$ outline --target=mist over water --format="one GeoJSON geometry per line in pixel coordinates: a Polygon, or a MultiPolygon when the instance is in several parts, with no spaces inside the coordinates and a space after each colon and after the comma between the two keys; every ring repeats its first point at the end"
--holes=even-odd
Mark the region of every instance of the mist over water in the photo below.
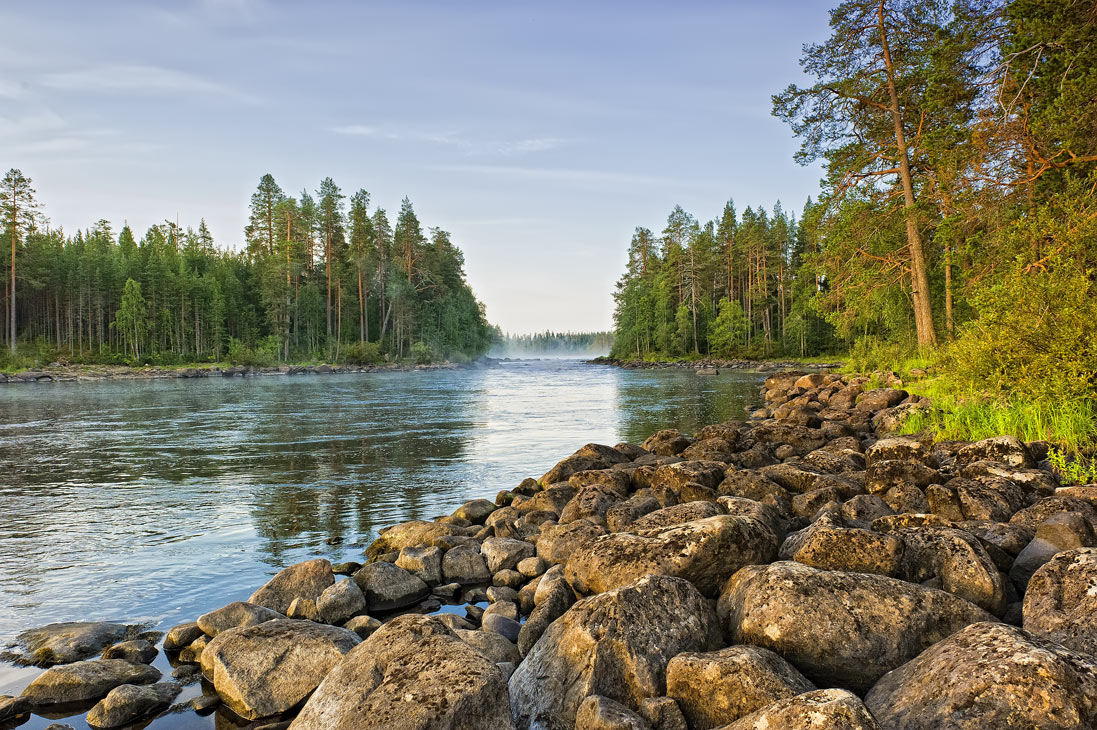
{"type": "MultiPolygon", "coordinates": [[[[585,443],[639,442],[655,430],[672,426],[691,433],[707,423],[745,417],[746,406],[756,404],[763,374],[737,371],[701,378],[689,370],[632,371],[560,359],[506,362],[494,369],[311,376],[25,385],[0,387],[0,460],[5,466],[0,502],[0,646],[10,643],[18,632],[57,620],[119,620],[168,627],[249,595],[279,568],[319,555],[335,561],[358,559],[380,528],[400,521],[446,514],[470,498],[493,498],[527,477],[537,477],[585,443]]],[[[0,667],[0,694],[14,694],[40,671],[0,667]]],[[[152,728],[184,727],[157,720],[152,728]]],[[[45,727],[35,718],[23,728],[45,727]]]]}

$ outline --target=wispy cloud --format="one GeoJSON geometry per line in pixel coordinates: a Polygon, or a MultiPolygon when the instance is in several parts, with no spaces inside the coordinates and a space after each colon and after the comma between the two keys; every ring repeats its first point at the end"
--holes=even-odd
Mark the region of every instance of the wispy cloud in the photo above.
{"type": "Polygon", "coordinates": [[[433,165],[426,168],[437,171],[466,173],[517,179],[547,181],[586,186],[617,185],[650,186],[676,186],[680,187],[684,184],[680,181],[660,176],[625,172],[585,169],[533,167],[498,165],[433,165]]]}
{"type": "Polygon", "coordinates": [[[41,85],[56,90],[98,93],[140,93],[160,95],[183,95],[215,97],[253,104],[258,100],[251,95],[190,73],[164,67],[148,65],[102,65],[89,68],[48,74],[40,79],[41,85]]]}
{"type": "Polygon", "coordinates": [[[484,140],[471,138],[454,131],[428,131],[400,130],[392,128],[357,124],[332,127],[331,131],[337,134],[393,141],[408,141],[453,147],[469,155],[497,154],[507,156],[517,156],[555,149],[567,144],[567,139],[546,136],[505,140],[484,140]]]}

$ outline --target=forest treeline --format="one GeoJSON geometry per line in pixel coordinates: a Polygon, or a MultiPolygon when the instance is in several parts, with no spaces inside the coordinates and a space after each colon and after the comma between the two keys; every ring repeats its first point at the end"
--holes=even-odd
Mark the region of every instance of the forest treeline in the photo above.
{"type": "Polygon", "coordinates": [[[493,342],[494,331],[465,279],[463,254],[441,228],[424,229],[407,197],[392,223],[383,208],[370,208],[370,195],[362,189],[347,198],[331,178],[324,179],[315,193],[286,194],[271,175],[263,175],[252,197],[242,252],[218,246],[203,219],[196,229],[168,221],[150,227],[139,240],[127,225],[115,234],[107,220],[72,234],[49,228],[38,207],[30,180],[14,168],[3,177],[0,204],[6,245],[2,334],[10,360],[22,349],[68,361],[170,364],[228,359],[246,365],[318,359],[366,364],[395,358],[464,360],[484,354],[493,342]]]}
{"type": "Polygon", "coordinates": [[[545,355],[568,356],[592,356],[608,354],[613,346],[613,333],[608,331],[596,332],[559,332],[549,331],[527,334],[519,334],[505,333],[496,328],[496,343],[491,353],[500,356],[538,356],[545,355]]]}
{"type": "Polygon", "coordinates": [[[831,10],[829,39],[804,47],[801,64],[810,80],[773,96],[773,109],[801,141],[799,162],[823,162],[822,192],[796,215],[755,207],[737,214],[733,205],[705,224],[676,207],[659,233],[638,227],[629,248],[628,267],[616,291],[616,357],[803,354],[847,351],[865,368],[917,356],[946,366],[958,383],[1023,399],[1097,399],[1097,43],[1097,2],[1090,0],[850,0],[831,10]]]}

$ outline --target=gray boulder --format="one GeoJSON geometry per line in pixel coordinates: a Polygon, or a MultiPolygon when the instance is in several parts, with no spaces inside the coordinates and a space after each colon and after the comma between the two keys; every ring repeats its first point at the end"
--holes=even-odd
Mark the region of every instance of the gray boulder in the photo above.
{"type": "Polygon", "coordinates": [[[530,557],[534,557],[536,553],[536,548],[534,544],[520,540],[509,538],[501,538],[495,537],[484,540],[481,551],[487,563],[488,570],[493,574],[501,571],[514,569],[519,561],[530,557]]]}
{"type": "Polygon", "coordinates": [[[1018,628],[998,623],[976,623],[959,631],[883,677],[866,696],[865,703],[883,728],[899,730],[981,730],[991,728],[1040,728],[1044,730],[1097,727],[1097,662],[1018,628]]]}
{"type": "Polygon", "coordinates": [[[472,585],[489,582],[492,578],[485,559],[477,547],[470,545],[461,545],[448,550],[444,554],[441,565],[443,580],[448,583],[457,583],[463,585],[472,585]]]}
{"type": "Polygon", "coordinates": [[[1024,591],[1034,573],[1043,565],[1060,552],[1093,546],[1096,541],[1090,522],[1078,513],[1066,512],[1051,515],[1036,528],[1035,536],[1021,551],[1016,557],[1010,570],[1010,578],[1019,591],[1024,591]]]}
{"type": "Polygon", "coordinates": [[[166,652],[177,652],[188,645],[204,633],[196,622],[188,622],[172,627],[166,634],[163,643],[163,647],[166,652]]]}
{"type": "Polygon", "coordinates": [[[480,652],[464,642],[434,617],[406,615],[392,620],[352,651],[326,676],[289,728],[295,730],[512,730],[506,684],[498,666],[480,652]]]}
{"type": "Polygon", "coordinates": [[[85,702],[102,698],[111,690],[123,684],[148,684],[159,680],[162,674],[158,669],[142,664],[135,664],[119,659],[82,661],[53,667],[44,672],[29,684],[20,695],[20,699],[33,708],[49,707],[49,705],[85,702]]]}
{"type": "Polygon", "coordinates": [[[566,563],[576,551],[592,543],[599,537],[606,534],[606,530],[602,527],[585,520],[580,520],[563,525],[544,525],[536,543],[537,556],[552,564],[566,563]]]}
{"type": "Polygon", "coordinates": [[[576,715],[575,730],[651,730],[650,726],[646,720],[635,712],[615,701],[598,695],[593,695],[586,698],[579,707],[576,715]]]}
{"type": "Polygon", "coordinates": [[[440,548],[432,546],[424,546],[422,547],[405,547],[400,550],[395,564],[399,567],[418,577],[430,586],[434,586],[442,583],[442,558],[443,554],[440,548]]]}
{"type": "Polygon", "coordinates": [[[1028,584],[1022,611],[1024,629],[1032,634],[1049,639],[1075,651],[1097,657],[1097,548],[1081,548],[1057,554],[1037,570],[1028,584]]]}
{"type": "Polygon", "coordinates": [[[370,611],[389,611],[413,605],[430,593],[430,588],[422,579],[391,563],[379,561],[364,566],[352,576],[364,594],[370,611]]]}
{"type": "Polygon", "coordinates": [[[249,603],[238,601],[216,610],[200,616],[197,621],[198,626],[204,634],[213,637],[219,633],[228,629],[258,625],[268,621],[285,618],[284,615],[267,608],[249,603]]]}
{"type": "Polygon", "coordinates": [[[738,720],[721,730],[881,730],[876,720],[858,697],[850,692],[840,689],[825,689],[805,693],[791,698],[783,699],[766,708],[757,711],[738,720]]]}
{"type": "Polygon", "coordinates": [[[352,618],[366,612],[368,604],[364,593],[353,578],[346,578],[326,588],[316,601],[316,608],[319,620],[329,624],[339,625],[343,624],[352,618]]]}
{"type": "Polygon", "coordinates": [[[766,566],[749,566],[739,571],[728,582],[718,602],[718,612],[730,641],[769,648],[790,662],[817,685],[846,687],[858,691],[867,690],[879,677],[972,622],[995,620],[993,616],[967,601],[949,593],[878,575],[819,570],[794,562],[779,562],[766,566]]]}
{"type": "Polygon", "coordinates": [[[814,690],[815,686],[787,662],[771,651],[753,646],[734,646],[717,652],[680,654],[671,660],[667,668],[667,695],[675,700],[689,723],[690,730],[707,730],[725,725],[777,701],[814,690]]]}
{"type": "Polygon", "coordinates": [[[121,685],[113,689],[88,712],[87,721],[90,726],[97,728],[117,728],[155,714],[167,708],[182,689],[180,685],[172,682],[141,686],[129,684],[121,685]]]}
{"type": "Polygon", "coordinates": [[[316,559],[303,562],[283,569],[248,598],[248,603],[265,607],[284,615],[295,598],[316,600],[326,588],[335,582],[330,562],[324,559],[316,559]]]}
{"type": "Polygon", "coordinates": [[[659,575],[645,577],[634,584],[602,593],[579,602],[549,626],[510,679],[510,702],[516,726],[521,729],[572,730],[578,708],[586,697],[596,694],[610,698],[637,712],[643,698],[665,696],[665,667],[674,656],[687,651],[711,651],[719,645],[719,630],[710,605],[691,583],[681,579],[659,575]]]}
{"type": "Polygon", "coordinates": [[[777,538],[767,524],[749,517],[721,515],[668,527],[607,535],[576,551],[567,561],[565,572],[568,582],[581,593],[597,593],[628,585],[646,575],[668,575],[689,580],[706,596],[715,597],[726,579],[744,565],[769,562],[776,556],[777,538]]]}
{"type": "Polygon", "coordinates": [[[132,663],[151,664],[159,652],[150,642],[144,639],[136,639],[119,643],[107,648],[102,655],[102,659],[123,659],[132,663]]]}
{"type": "Polygon", "coordinates": [[[51,624],[22,632],[16,638],[23,653],[20,660],[32,665],[44,667],[73,662],[99,654],[108,646],[136,633],[137,627],[111,622],[67,622],[51,624]]]}
{"type": "Polygon", "coordinates": [[[307,621],[280,619],[253,626],[233,629],[219,633],[202,653],[202,669],[225,704],[241,717],[252,720],[279,714],[295,706],[309,695],[345,654],[360,643],[358,635],[350,630],[307,621]]]}

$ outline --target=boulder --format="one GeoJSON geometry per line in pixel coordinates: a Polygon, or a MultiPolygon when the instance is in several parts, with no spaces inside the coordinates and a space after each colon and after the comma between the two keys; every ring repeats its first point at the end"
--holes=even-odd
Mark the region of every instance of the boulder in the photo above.
{"type": "Polygon", "coordinates": [[[718,494],[722,496],[731,496],[751,499],[759,502],[769,496],[773,496],[786,500],[791,499],[790,493],[783,487],[759,472],[749,469],[740,469],[728,468],[725,473],[725,478],[717,487],[718,494]]]}
{"type": "Polygon", "coordinates": [[[213,637],[223,631],[234,628],[251,626],[276,619],[285,618],[285,616],[270,609],[252,604],[238,601],[198,617],[197,624],[204,634],[213,637]]]}
{"type": "Polygon", "coordinates": [[[661,456],[676,456],[681,453],[693,443],[693,440],[674,429],[665,429],[657,432],[648,437],[642,444],[642,448],[651,453],[661,456]]]}
{"type": "Polygon", "coordinates": [[[510,730],[514,727],[509,711],[506,684],[498,666],[483,654],[460,639],[437,618],[405,614],[390,621],[360,645],[348,653],[320,684],[291,725],[290,730],[510,730]]]}
{"type": "Polygon", "coordinates": [[[208,645],[202,655],[202,669],[224,703],[240,717],[252,720],[279,714],[293,707],[306,698],[349,651],[360,643],[358,635],[351,630],[305,621],[279,619],[254,626],[232,629],[218,634],[208,645]]]}
{"type": "Polygon", "coordinates": [[[1005,591],[999,570],[976,537],[958,528],[926,527],[900,529],[893,533],[901,538],[905,546],[902,563],[902,577],[910,582],[922,583],[937,578],[942,589],[967,600],[995,615],[1001,615],[1005,608],[1005,591]]]}
{"type": "Polygon", "coordinates": [[[569,583],[580,593],[598,593],[627,585],[646,575],[657,574],[683,578],[690,581],[706,596],[715,597],[728,577],[744,565],[769,562],[776,556],[777,538],[767,524],[749,517],[720,515],[678,525],[635,532],[611,533],[574,552],[567,561],[565,574],[569,583]]]}
{"type": "Polygon", "coordinates": [[[166,634],[163,643],[163,647],[166,652],[176,652],[188,645],[204,633],[196,622],[188,622],[172,627],[166,634]]]}
{"type": "Polygon", "coordinates": [[[1041,499],[1032,505],[1016,512],[1010,519],[1008,523],[1028,528],[1034,531],[1051,516],[1064,513],[1076,513],[1084,518],[1090,525],[1097,532],[1097,503],[1075,497],[1061,496],[1057,495],[1041,499]]]}
{"type": "Polygon", "coordinates": [[[625,530],[636,520],[659,509],[661,506],[658,501],[651,493],[650,489],[644,489],[635,493],[625,500],[612,505],[606,512],[606,527],[610,533],[625,530]]]}
{"type": "Polygon", "coordinates": [[[116,728],[155,714],[167,708],[182,689],[181,685],[171,682],[140,686],[129,684],[121,685],[113,689],[87,713],[87,723],[94,728],[116,728]]]}
{"type": "Polygon", "coordinates": [[[430,588],[422,579],[391,563],[378,561],[366,565],[352,576],[365,595],[369,611],[389,611],[413,605],[430,593],[430,588]]]}
{"type": "Polygon", "coordinates": [[[26,687],[20,696],[21,700],[33,709],[47,707],[51,705],[86,702],[104,697],[111,690],[123,684],[148,684],[157,681],[162,675],[158,669],[142,664],[135,664],[119,659],[103,659],[78,662],[52,667],[41,674],[26,687]]]}
{"type": "Polygon", "coordinates": [[[662,465],[657,467],[651,477],[651,487],[664,487],[675,491],[680,490],[688,484],[699,484],[705,487],[714,488],[721,483],[725,475],[725,464],[719,462],[705,461],[684,461],[678,463],[662,465]]]}
{"type": "Polygon", "coordinates": [[[598,695],[592,695],[584,700],[580,705],[576,714],[575,730],[651,730],[650,726],[646,720],[635,712],[615,701],[598,695]]]}
{"type": "Polygon", "coordinates": [[[518,513],[549,512],[558,517],[567,504],[577,494],[578,490],[566,484],[558,484],[547,488],[528,498],[516,499],[512,505],[518,513]]]}
{"type": "MultiPolygon", "coordinates": [[[[382,626],[382,622],[378,619],[365,615],[360,615],[352,618],[345,623],[343,627],[356,633],[362,639],[368,638],[373,633],[382,626]]],[[[454,618],[460,618],[455,615],[454,618]]]]}
{"type": "Polygon", "coordinates": [[[693,521],[725,514],[725,509],[716,503],[704,501],[694,501],[680,504],[656,510],[636,519],[627,527],[630,532],[674,526],[693,521]]]}
{"type": "Polygon", "coordinates": [[[868,467],[866,475],[866,487],[871,494],[883,494],[898,484],[903,483],[922,489],[929,485],[941,481],[939,473],[934,469],[918,461],[910,460],[889,460],[875,462],[868,467]]]}
{"type": "Polygon", "coordinates": [[[368,604],[364,593],[353,578],[345,578],[328,587],[319,597],[316,602],[316,608],[319,620],[325,623],[336,625],[343,624],[352,618],[366,612],[368,604]]]}
{"type": "Polygon", "coordinates": [[[744,717],[721,730],[881,730],[876,720],[857,696],[843,689],[825,689],[805,693],[792,698],[784,699],[744,717]]]}
{"type": "Polygon", "coordinates": [[[537,555],[552,565],[564,563],[578,550],[592,543],[599,537],[606,534],[606,529],[585,520],[581,520],[563,525],[546,525],[542,528],[536,544],[537,555]]]}
{"type": "Polygon", "coordinates": [[[443,553],[440,548],[433,546],[422,546],[420,547],[405,547],[400,550],[395,564],[399,567],[418,577],[430,586],[434,586],[442,583],[442,559],[443,553]]]}
{"type": "Polygon", "coordinates": [[[559,518],[560,525],[583,519],[601,525],[605,525],[607,521],[607,513],[613,506],[624,500],[625,496],[624,492],[615,488],[601,484],[595,484],[581,488],[578,492],[564,507],[560,513],[559,518]]]}
{"type": "Polygon", "coordinates": [[[928,465],[934,465],[934,461],[930,451],[923,442],[910,438],[891,437],[878,440],[865,451],[866,466],[876,462],[892,460],[912,460],[928,465]]]}
{"type": "Polygon", "coordinates": [[[956,462],[961,467],[976,461],[995,461],[1022,468],[1032,468],[1036,465],[1030,453],[1024,443],[1012,436],[1000,436],[973,443],[960,449],[956,456],[956,462]]]}
{"type": "Polygon", "coordinates": [[[675,701],[668,697],[660,697],[656,698],[646,698],[642,700],[640,713],[649,723],[653,730],[689,730],[683,714],[675,701]]]}
{"type": "Polygon", "coordinates": [[[515,568],[520,560],[535,556],[536,548],[534,544],[521,540],[506,538],[488,538],[482,544],[481,551],[487,563],[488,570],[492,573],[497,573],[503,570],[511,570],[515,568]]]}
{"type": "Polygon", "coordinates": [[[822,518],[800,531],[789,536],[781,546],[779,555],[782,559],[791,560],[820,569],[875,574],[898,577],[902,567],[904,548],[903,541],[897,537],[859,528],[850,528],[831,518],[822,518]]]}
{"type": "Polygon", "coordinates": [[[144,639],[136,639],[116,644],[105,650],[102,656],[103,659],[123,659],[132,663],[151,664],[159,652],[150,642],[144,639]]]}
{"type": "Polygon", "coordinates": [[[521,634],[522,626],[516,619],[497,613],[485,613],[481,619],[481,626],[484,631],[500,635],[508,641],[515,643],[519,640],[521,634]]]}
{"type": "Polygon", "coordinates": [[[558,463],[538,480],[544,486],[566,481],[575,473],[589,470],[606,469],[615,464],[630,461],[629,457],[613,448],[608,446],[596,444],[588,444],[558,463]]]}
{"type": "Polygon", "coordinates": [[[514,643],[498,633],[484,630],[466,630],[458,629],[453,632],[463,641],[480,652],[491,661],[495,663],[508,662],[516,665],[521,662],[521,655],[514,643]]]}
{"type": "Polygon", "coordinates": [[[478,547],[471,545],[461,545],[446,551],[442,558],[441,566],[443,581],[450,583],[457,583],[463,585],[472,585],[485,583],[491,580],[491,575],[488,569],[486,561],[478,547]]]}
{"type": "Polygon", "coordinates": [[[788,660],[817,685],[845,687],[864,692],[881,676],[969,623],[994,620],[993,616],[973,604],[950,593],[879,575],[818,570],[795,562],[777,562],[770,565],[744,567],[729,580],[720,597],[717,610],[730,641],[769,648],[788,660]]]}
{"type": "Polygon", "coordinates": [[[1057,554],[1035,572],[1028,584],[1023,606],[1023,626],[1026,631],[1051,640],[1075,651],[1097,657],[1097,548],[1081,548],[1057,554]]]}
{"type": "Polygon", "coordinates": [[[516,726],[521,729],[572,730],[579,705],[590,695],[602,695],[638,712],[643,698],[665,696],[665,667],[674,656],[687,651],[711,651],[719,645],[719,632],[712,608],[689,582],[668,576],[648,576],[629,586],[602,593],[579,602],[551,624],[510,679],[510,703],[516,726]]]}
{"type": "Polygon", "coordinates": [[[477,499],[467,502],[457,509],[452,515],[458,518],[466,520],[473,524],[483,524],[489,515],[497,509],[496,505],[490,501],[485,499],[477,499]]]}
{"type": "Polygon", "coordinates": [[[1079,514],[1068,512],[1053,514],[1037,527],[1034,538],[1026,545],[1016,557],[1010,570],[1010,578],[1019,591],[1024,591],[1032,575],[1044,564],[1060,552],[1093,546],[1097,542],[1091,524],[1079,514]]]}
{"type": "Polygon", "coordinates": [[[477,528],[467,528],[447,522],[410,521],[388,527],[380,531],[380,536],[366,549],[366,556],[372,559],[393,552],[397,552],[404,547],[431,545],[442,538],[468,536],[474,534],[477,528]]]}
{"type": "Polygon", "coordinates": [[[908,395],[907,391],[891,388],[881,388],[865,392],[858,397],[855,406],[857,410],[867,413],[872,413],[899,405],[908,395]]]}
{"type": "Polygon", "coordinates": [[[787,662],[771,651],[753,646],[735,646],[715,652],[678,654],[667,666],[667,695],[675,700],[688,721],[691,730],[707,730],[725,725],[777,701],[814,690],[815,686],[787,662]]]}
{"type": "Polygon", "coordinates": [[[980,730],[992,728],[1040,728],[1044,730],[1097,727],[1097,662],[1013,626],[996,623],[974,623],[926,650],[922,654],[883,677],[869,692],[864,701],[883,728],[902,730],[980,730]]]}
{"type": "Polygon", "coordinates": [[[285,568],[249,597],[248,603],[268,608],[281,614],[286,614],[295,597],[316,600],[326,588],[335,582],[330,562],[323,558],[307,561],[285,568]]]}
{"type": "Polygon", "coordinates": [[[67,622],[51,624],[22,632],[17,637],[19,648],[23,651],[20,661],[42,667],[70,663],[96,655],[112,644],[136,633],[139,628],[119,623],[105,622],[67,622]]]}

